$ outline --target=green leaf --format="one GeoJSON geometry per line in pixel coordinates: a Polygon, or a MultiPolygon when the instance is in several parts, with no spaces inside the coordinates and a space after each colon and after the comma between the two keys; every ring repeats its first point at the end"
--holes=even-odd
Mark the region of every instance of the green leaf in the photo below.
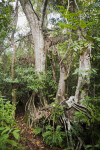
{"type": "Polygon", "coordinates": [[[5,127],[4,131],[0,134],[2,135],[8,131],[10,131],[10,127],[5,127]]]}
{"type": "Polygon", "coordinates": [[[34,135],[35,133],[36,135],[41,133],[43,130],[43,128],[36,127],[38,128],[34,129],[33,133],[34,131],[34,135]]]}
{"type": "Polygon", "coordinates": [[[19,132],[18,134],[19,130],[15,130],[12,132],[14,137],[15,137],[15,139],[19,140],[20,134],[19,136],[19,132]]]}
{"type": "Polygon", "coordinates": [[[18,144],[13,140],[7,140],[7,142],[13,146],[17,146],[18,144]]]}
{"type": "Polygon", "coordinates": [[[3,134],[0,140],[0,142],[2,142],[8,139],[9,138],[9,134],[3,134]]]}
{"type": "Polygon", "coordinates": [[[49,136],[53,133],[50,131],[48,131],[42,134],[42,135],[44,138],[49,136]]]}
{"type": "Polygon", "coordinates": [[[0,127],[0,131],[4,130],[6,128],[4,127],[0,127]]]}

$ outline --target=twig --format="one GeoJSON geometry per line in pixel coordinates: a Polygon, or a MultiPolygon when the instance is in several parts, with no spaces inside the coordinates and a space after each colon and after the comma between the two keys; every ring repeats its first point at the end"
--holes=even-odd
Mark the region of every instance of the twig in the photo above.
{"type": "Polygon", "coordinates": [[[77,3],[76,0],[74,0],[76,6],[79,12],[79,8],[77,3]]]}
{"type": "Polygon", "coordinates": [[[70,40],[69,43],[68,48],[65,54],[59,64],[63,63],[62,62],[65,58],[67,54],[70,47],[70,40]]]}

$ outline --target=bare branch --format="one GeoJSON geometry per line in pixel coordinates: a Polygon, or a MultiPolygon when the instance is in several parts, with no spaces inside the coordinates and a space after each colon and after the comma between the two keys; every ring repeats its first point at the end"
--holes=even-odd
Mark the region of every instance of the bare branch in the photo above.
{"type": "Polygon", "coordinates": [[[49,40],[51,41],[49,47],[50,47],[59,43],[63,42],[68,39],[68,36],[64,37],[65,36],[60,36],[56,37],[50,37],[49,40]]]}
{"type": "Polygon", "coordinates": [[[46,14],[46,10],[48,2],[48,0],[45,0],[44,3],[42,10],[41,23],[41,27],[43,27],[44,23],[44,19],[46,14]]]}

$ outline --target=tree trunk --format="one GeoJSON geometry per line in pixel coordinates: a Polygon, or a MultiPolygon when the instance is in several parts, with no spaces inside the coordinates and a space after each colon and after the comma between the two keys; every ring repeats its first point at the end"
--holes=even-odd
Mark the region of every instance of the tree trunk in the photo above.
{"type": "Polygon", "coordinates": [[[30,26],[32,34],[33,42],[34,40],[34,47],[35,63],[35,67],[38,74],[40,73],[38,72],[43,72],[45,71],[46,61],[46,53],[44,47],[44,41],[41,25],[39,19],[34,10],[32,6],[32,5],[29,0],[20,0],[21,5],[26,16],[30,26]]]}
{"type": "Polygon", "coordinates": [[[91,44],[88,44],[88,48],[80,55],[79,64],[79,73],[78,82],[75,94],[75,102],[77,103],[81,103],[84,99],[85,101],[86,96],[88,96],[88,86],[90,82],[90,77],[89,77],[91,66],[90,62],[91,48],[91,44]]]}
{"type": "MultiPolygon", "coordinates": [[[[39,78],[41,79],[40,71],[41,72],[45,72],[46,68],[46,53],[44,41],[43,33],[41,25],[41,22],[40,22],[38,17],[34,10],[30,1],[28,0],[20,0],[21,5],[26,16],[29,23],[30,29],[31,27],[32,36],[34,44],[34,51],[35,61],[35,65],[36,73],[37,73],[39,78]]],[[[30,111],[28,115],[29,115],[28,118],[28,125],[31,126],[32,126],[33,121],[34,119],[35,121],[37,117],[38,116],[34,114],[36,114],[36,109],[38,113],[39,109],[39,108],[38,106],[38,110],[35,105],[35,102],[36,98],[35,100],[36,92],[35,95],[33,90],[33,93],[31,97],[26,105],[26,108],[29,108],[27,109],[26,110],[26,114],[28,110],[29,111],[30,111]],[[32,120],[32,123],[29,122],[31,122],[32,120]],[[33,115],[31,115],[32,113],[33,115]],[[31,105],[32,104],[34,105],[31,105]]],[[[44,105],[44,107],[47,103],[46,99],[45,98],[42,93],[43,92],[39,90],[39,93],[38,98],[40,98],[39,101],[39,105],[40,107],[44,105]]]]}
{"type": "Polygon", "coordinates": [[[53,75],[53,77],[56,84],[57,82],[55,70],[55,63],[52,55],[53,55],[52,51],[49,51],[49,56],[52,69],[53,75]]]}
{"type": "MultiPolygon", "coordinates": [[[[88,86],[90,82],[90,78],[89,75],[91,67],[90,61],[91,49],[91,44],[88,44],[88,48],[84,49],[86,50],[82,52],[80,56],[79,63],[79,73],[77,86],[75,94],[75,96],[71,96],[66,102],[68,106],[66,107],[68,107],[67,112],[68,116],[67,114],[66,123],[68,127],[68,120],[71,125],[72,120],[74,119],[74,115],[76,111],[81,111],[89,117],[90,117],[90,115],[87,109],[85,103],[84,105],[83,100],[86,100],[86,96],[88,96],[88,86]]],[[[80,150],[82,147],[82,145],[85,149],[84,141],[82,141],[80,137],[77,136],[77,140],[81,145],[80,150]]],[[[72,128],[70,125],[70,134],[71,132],[71,128],[72,128]]],[[[75,149],[77,148],[78,150],[78,143],[75,149]]],[[[71,141],[69,138],[69,143],[71,143],[71,141]]],[[[72,147],[73,149],[73,146],[72,147]]]]}
{"type": "MultiPolygon", "coordinates": [[[[15,68],[14,70],[15,64],[15,58],[16,50],[16,46],[14,42],[14,37],[17,25],[18,17],[18,0],[17,0],[16,5],[15,11],[14,14],[14,28],[13,32],[11,36],[11,43],[13,51],[12,56],[12,61],[11,70],[12,80],[16,79],[15,78],[15,68]]],[[[12,83],[12,103],[13,107],[14,111],[13,109],[14,112],[13,115],[15,119],[15,111],[16,97],[16,90],[15,83],[12,83]]]]}
{"type": "MultiPolygon", "coordinates": [[[[12,61],[11,69],[12,79],[13,81],[15,78],[15,69],[14,68],[15,64],[15,60],[16,48],[14,42],[14,37],[13,35],[11,39],[12,49],[13,47],[12,61]]],[[[15,109],[15,107],[16,101],[16,90],[15,83],[12,83],[12,101],[13,109],[15,109]]],[[[15,119],[15,110],[14,111],[13,115],[14,117],[15,119]]]]}
{"type": "Polygon", "coordinates": [[[59,103],[64,100],[65,92],[65,80],[66,72],[64,67],[61,63],[60,68],[60,77],[59,82],[58,89],[56,97],[56,99],[58,102],[59,103]]]}
{"type": "Polygon", "coordinates": [[[69,48],[68,48],[63,58],[61,59],[58,52],[57,51],[58,55],[58,59],[60,63],[59,62],[60,66],[60,77],[59,81],[58,90],[56,96],[56,101],[57,99],[59,103],[65,100],[65,79],[66,81],[69,75],[72,63],[73,59],[73,52],[70,52],[70,55],[69,52],[69,48]],[[67,58],[67,60],[65,61],[67,61],[65,65],[63,61],[67,58]]]}

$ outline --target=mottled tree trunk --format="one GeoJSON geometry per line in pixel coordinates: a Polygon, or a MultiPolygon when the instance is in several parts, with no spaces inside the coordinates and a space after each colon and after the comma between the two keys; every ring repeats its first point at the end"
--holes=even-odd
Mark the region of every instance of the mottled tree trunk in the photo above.
{"type": "Polygon", "coordinates": [[[60,76],[59,80],[58,89],[56,96],[56,101],[57,99],[59,103],[65,100],[65,82],[67,79],[69,75],[72,63],[73,59],[73,52],[69,52],[69,46],[63,58],[61,60],[61,58],[58,53],[58,58],[60,66],[60,76]],[[63,62],[66,58],[66,64],[63,63],[65,62],[63,62]]]}
{"type": "Polygon", "coordinates": [[[87,49],[83,52],[82,53],[80,56],[79,63],[79,73],[78,82],[75,94],[75,102],[77,103],[81,103],[84,99],[85,101],[86,96],[88,96],[88,86],[90,82],[90,78],[89,76],[91,68],[90,60],[91,50],[91,44],[88,44],[88,48],[85,48],[87,49]]]}
{"type": "MultiPolygon", "coordinates": [[[[45,72],[46,66],[46,52],[45,48],[44,41],[43,33],[41,23],[36,13],[35,12],[31,3],[29,0],[20,0],[21,5],[26,16],[30,26],[32,34],[32,36],[34,44],[34,51],[35,65],[36,73],[37,73],[39,78],[41,78],[40,72],[45,72]]],[[[26,106],[26,113],[28,113],[28,123],[29,127],[31,125],[32,127],[33,120],[36,120],[34,119],[38,118],[37,113],[38,113],[39,109],[39,107],[43,106],[44,104],[44,107],[47,103],[45,97],[41,96],[42,95],[42,91],[39,90],[39,95],[38,97],[40,98],[40,102],[38,109],[36,108],[35,103],[36,98],[35,100],[36,93],[33,90],[33,93],[31,97],[27,103],[26,106]],[[37,111],[37,112],[36,114],[36,109],[37,111]],[[32,123],[29,122],[31,122],[32,120],[32,123]]]]}
{"type": "Polygon", "coordinates": [[[60,65],[60,77],[58,87],[57,96],[56,94],[56,99],[59,103],[64,100],[65,92],[65,83],[66,71],[64,66],[62,65],[60,65]]]}
{"type": "Polygon", "coordinates": [[[42,72],[46,71],[45,70],[46,60],[46,53],[44,47],[44,40],[42,31],[39,19],[38,18],[38,17],[34,11],[34,10],[29,0],[23,1],[25,0],[20,0],[23,10],[26,16],[30,26],[32,34],[32,36],[34,43],[34,48],[35,62],[35,66],[37,73],[42,72]]]}

